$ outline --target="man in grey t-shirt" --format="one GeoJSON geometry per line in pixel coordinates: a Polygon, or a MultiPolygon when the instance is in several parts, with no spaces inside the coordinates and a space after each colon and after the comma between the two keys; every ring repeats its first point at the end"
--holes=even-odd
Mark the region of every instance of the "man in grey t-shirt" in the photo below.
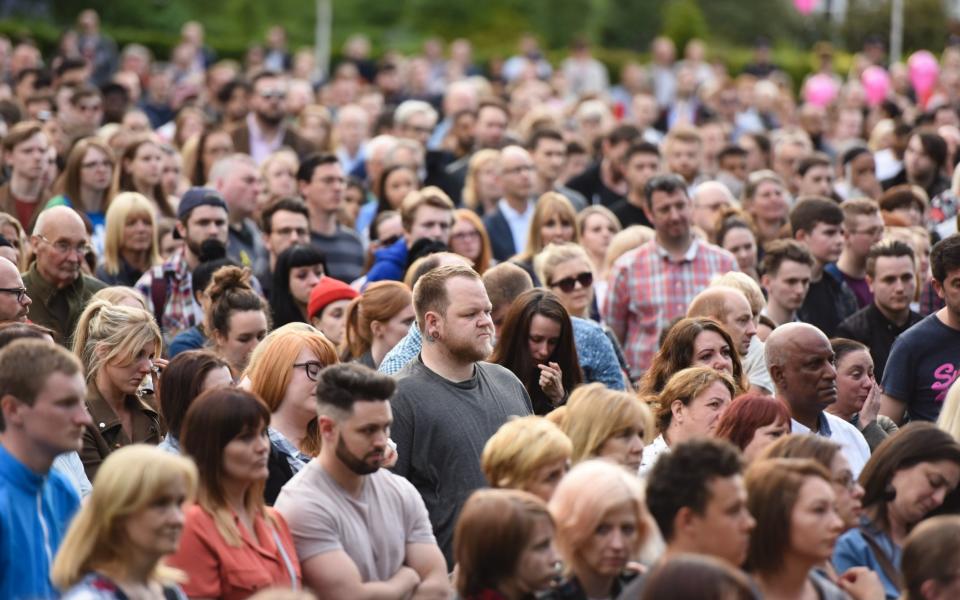
{"type": "Polygon", "coordinates": [[[381,468],[385,460],[392,417],[389,399],[396,388],[395,380],[358,364],[340,364],[328,367],[311,377],[317,381],[318,423],[323,442],[320,454],[283,487],[275,505],[287,521],[293,535],[305,585],[334,598],[389,597],[448,598],[451,593],[445,561],[435,541],[426,509],[417,491],[408,481],[381,468]]]}
{"type": "Polygon", "coordinates": [[[397,392],[393,400],[395,422],[391,437],[397,444],[399,457],[394,472],[407,478],[421,494],[429,512],[434,532],[448,564],[452,568],[452,540],[455,523],[461,509],[471,492],[487,485],[480,467],[480,457],[485,443],[510,416],[532,414],[530,400],[523,386],[513,373],[498,365],[482,362],[491,352],[494,328],[490,313],[491,305],[479,275],[468,266],[446,266],[430,271],[419,279],[414,289],[414,303],[418,324],[424,341],[420,356],[398,373],[397,392]]]}

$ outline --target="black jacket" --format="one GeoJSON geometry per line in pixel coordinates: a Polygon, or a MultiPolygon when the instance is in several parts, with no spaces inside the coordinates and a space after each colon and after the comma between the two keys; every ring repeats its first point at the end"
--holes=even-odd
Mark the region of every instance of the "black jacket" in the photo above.
{"type": "Polygon", "coordinates": [[[898,326],[886,318],[877,307],[875,303],[871,304],[855,313],[840,323],[836,330],[837,337],[849,338],[862,343],[869,347],[874,363],[875,379],[880,382],[893,344],[899,335],[924,318],[919,314],[911,310],[904,326],[898,326]]]}

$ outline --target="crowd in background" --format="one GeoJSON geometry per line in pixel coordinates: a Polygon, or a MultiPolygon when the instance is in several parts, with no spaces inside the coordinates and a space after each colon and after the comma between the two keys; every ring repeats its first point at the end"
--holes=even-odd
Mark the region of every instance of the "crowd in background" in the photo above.
{"type": "Polygon", "coordinates": [[[960,46],[889,63],[882,43],[871,37],[842,74],[827,42],[813,48],[818,68],[804,81],[794,81],[773,62],[769,40],[759,39],[744,71],[731,74],[698,39],[678,50],[668,37],[651,41],[649,62],[628,62],[614,75],[578,38],[561,61],[550,62],[531,33],[508,59],[476,63],[469,39],[428,39],[418,53],[372,55],[370,39],[351,35],[329,76],[318,77],[310,49],[294,51],[277,25],[239,61],[218,58],[198,22],[185,23],[170,56],[156,56],[139,43],[118,48],[87,9],[46,56],[29,39],[0,42],[0,597],[25,600],[402,598],[525,599],[944,599],[960,597],[960,247],[960,46]]]}

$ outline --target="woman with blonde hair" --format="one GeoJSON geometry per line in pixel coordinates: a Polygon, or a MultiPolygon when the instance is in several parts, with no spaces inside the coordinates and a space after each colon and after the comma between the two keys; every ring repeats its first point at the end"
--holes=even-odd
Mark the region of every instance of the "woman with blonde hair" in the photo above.
{"type": "Polygon", "coordinates": [[[581,243],[587,251],[593,265],[595,272],[599,274],[601,279],[606,279],[606,272],[604,268],[604,262],[607,251],[615,235],[621,231],[622,227],[620,221],[612,211],[601,205],[592,205],[586,207],[577,214],[577,227],[581,243]]]}
{"type": "Polygon", "coordinates": [[[375,370],[386,355],[408,332],[415,319],[411,293],[408,287],[402,283],[394,281],[373,282],[362,294],[351,301],[346,310],[346,319],[341,347],[341,359],[345,361],[354,360],[375,370]]]}
{"type": "Polygon", "coordinates": [[[580,240],[576,222],[576,212],[569,200],[564,196],[556,192],[546,192],[537,200],[528,231],[526,247],[524,251],[511,258],[510,262],[518,265],[530,274],[535,286],[540,286],[540,281],[533,267],[534,258],[550,243],[570,243],[579,244],[580,240]]]}
{"type": "Polygon", "coordinates": [[[121,192],[112,201],[106,215],[104,250],[102,256],[102,263],[96,273],[97,278],[111,285],[134,286],[144,272],[161,262],[158,249],[157,225],[154,207],[146,197],[136,192],[121,192]]]}
{"type": "Polygon", "coordinates": [[[628,563],[636,558],[650,531],[650,518],[645,506],[641,482],[634,474],[606,461],[590,460],[577,465],[561,481],[549,504],[549,510],[555,521],[557,549],[564,562],[564,579],[548,598],[616,598],[623,588],[637,573],[627,569],[628,563]]]}
{"type": "Polygon", "coordinates": [[[252,393],[232,387],[221,387],[206,391],[192,403],[187,411],[180,438],[185,454],[194,460],[199,473],[198,502],[187,509],[184,531],[179,549],[170,559],[170,565],[182,569],[188,577],[183,590],[192,598],[220,598],[224,600],[244,600],[258,590],[276,586],[298,588],[300,584],[300,569],[291,533],[282,516],[264,503],[264,488],[268,475],[270,444],[267,434],[270,415],[265,405],[252,393]]]}
{"type": "Polygon", "coordinates": [[[142,309],[117,305],[101,300],[90,303],[79,318],[73,341],[73,351],[83,363],[88,386],[86,404],[92,418],[92,424],[86,425],[80,454],[88,479],[94,481],[98,469],[106,457],[118,448],[135,443],[158,444],[164,432],[157,411],[138,396],[138,391],[146,376],[156,373],[155,361],[161,356],[162,338],[153,315],[142,309]]]}
{"type": "Polygon", "coordinates": [[[594,304],[594,292],[595,274],[589,255],[581,245],[574,243],[551,243],[545,247],[534,257],[533,264],[537,276],[534,281],[555,293],[572,317],[590,318],[594,304]]]}
{"type": "Polygon", "coordinates": [[[572,442],[557,425],[544,417],[529,415],[510,419],[488,440],[481,455],[481,470],[492,488],[510,488],[526,491],[548,502],[560,481],[567,471],[573,450],[572,442]]]}
{"type": "Polygon", "coordinates": [[[25,264],[28,251],[28,238],[22,225],[14,216],[4,212],[0,212],[0,234],[14,247],[18,259],[15,263],[22,271],[26,271],[30,266],[25,264]]]}
{"type": "Polygon", "coordinates": [[[287,148],[281,148],[268,156],[260,166],[260,175],[263,183],[263,187],[258,205],[262,208],[279,198],[298,196],[299,192],[296,178],[296,174],[299,167],[299,160],[295,152],[287,148]]]}
{"type": "Polygon", "coordinates": [[[575,464],[591,458],[604,458],[628,468],[635,473],[641,464],[645,444],[650,438],[653,431],[653,420],[650,410],[641,399],[630,393],[608,389],[600,382],[578,387],[570,396],[566,405],[551,412],[546,418],[558,425],[568,437],[573,445],[571,460],[575,464]]]}
{"type": "Polygon", "coordinates": [[[482,216],[495,210],[497,201],[502,197],[502,191],[498,180],[500,151],[492,149],[483,149],[476,152],[470,157],[463,190],[461,198],[464,206],[482,216]]]}
{"type": "Polygon", "coordinates": [[[669,452],[672,446],[697,437],[714,437],[721,417],[736,393],[736,387],[728,375],[708,367],[698,366],[681,370],[671,377],[661,393],[653,401],[657,427],[660,433],[644,455],[639,474],[644,475],[652,469],[660,455],[669,452]]]}
{"type": "Polygon", "coordinates": [[[329,109],[325,106],[318,104],[312,104],[305,107],[300,113],[297,119],[298,133],[312,143],[317,152],[329,152],[333,150],[332,137],[332,119],[329,109]]]}
{"type": "Polygon", "coordinates": [[[454,535],[454,556],[457,566],[454,577],[459,599],[468,600],[499,599],[508,600],[531,600],[551,588],[557,573],[556,567],[557,557],[552,543],[554,532],[553,520],[543,500],[529,493],[517,490],[488,489],[476,491],[468,498],[459,516],[454,535]]]}
{"type": "Polygon", "coordinates": [[[150,446],[137,444],[117,450],[104,462],[95,488],[72,522],[51,569],[51,579],[64,593],[64,600],[119,600],[131,598],[187,599],[175,582],[183,581],[184,573],[163,564],[162,558],[176,551],[184,524],[184,505],[193,499],[197,485],[197,469],[189,459],[169,454],[150,446]]]}
{"type": "Polygon", "coordinates": [[[473,210],[460,208],[455,211],[455,221],[450,233],[449,244],[450,251],[465,257],[473,263],[473,269],[482,275],[491,266],[492,254],[492,249],[490,240],[482,220],[473,210]]]}
{"type": "Polygon", "coordinates": [[[291,323],[271,332],[254,351],[245,373],[246,387],[260,398],[271,412],[271,425],[268,431],[273,452],[282,457],[283,461],[272,461],[265,493],[267,504],[272,505],[284,484],[319,452],[320,442],[314,393],[319,375],[323,367],[339,362],[335,347],[318,330],[304,323],[291,323]]]}

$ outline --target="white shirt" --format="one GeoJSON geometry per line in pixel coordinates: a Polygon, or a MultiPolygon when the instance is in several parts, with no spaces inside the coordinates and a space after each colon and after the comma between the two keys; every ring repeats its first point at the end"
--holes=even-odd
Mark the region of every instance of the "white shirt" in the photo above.
{"type": "Polygon", "coordinates": [[[663,434],[660,434],[650,445],[644,448],[641,460],[641,464],[639,470],[639,475],[645,478],[662,455],[670,453],[670,449],[665,440],[663,434]]]}
{"type": "Polygon", "coordinates": [[[497,206],[498,210],[507,222],[510,229],[514,241],[515,253],[521,253],[526,247],[529,228],[534,211],[534,202],[527,201],[525,212],[521,213],[515,210],[509,205],[505,199],[499,199],[497,206]]]}
{"type": "MultiPolygon", "coordinates": [[[[839,445],[850,466],[854,478],[859,478],[860,473],[870,457],[870,449],[865,439],[859,430],[853,425],[841,418],[826,412],[821,412],[820,421],[820,429],[817,434],[828,438],[839,445]]],[[[791,418],[791,434],[808,434],[812,433],[810,429],[791,418]]]]}
{"type": "Polygon", "coordinates": [[[742,358],[744,372],[746,373],[751,386],[757,386],[763,388],[769,393],[773,393],[774,387],[766,365],[764,352],[765,344],[756,336],[752,336],[747,355],[742,358]]]}

